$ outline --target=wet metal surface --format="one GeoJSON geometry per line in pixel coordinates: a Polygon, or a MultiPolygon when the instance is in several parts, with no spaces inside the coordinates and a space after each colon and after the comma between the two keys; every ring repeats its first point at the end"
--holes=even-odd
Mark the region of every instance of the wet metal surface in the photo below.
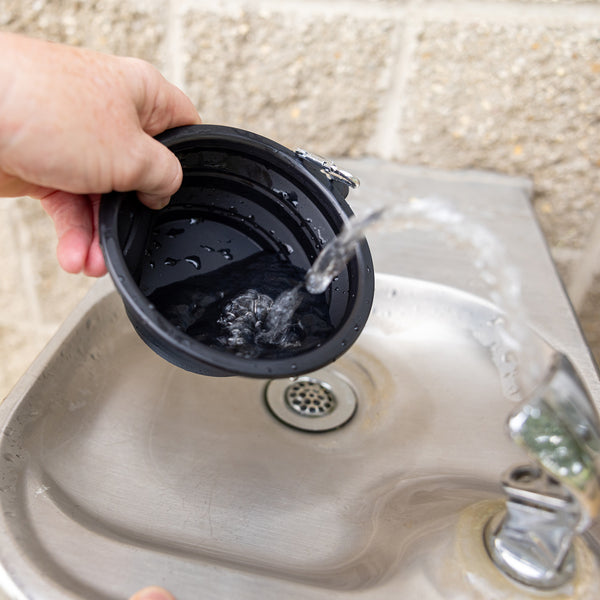
{"type": "MultiPolygon", "coordinates": [[[[524,461],[524,453],[508,439],[504,427],[510,409],[493,351],[498,309],[468,292],[475,275],[456,249],[445,249],[446,270],[438,260],[444,251],[429,234],[369,239],[379,265],[373,314],[355,347],[327,369],[350,383],[358,399],[356,413],[342,428],[315,434],[285,426],[271,414],[264,401],[265,380],[207,378],[179,370],[158,357],[137,338],[109,281],[99,282],[0,408],[0,586],[18,598],[117,600],[151,583],[166,586],[180,600],[224,598],[369,598],[469,598],[465,583],[490,573],[481,535],[473,542],[464,533],[478,520],[468,512],[480,502],[502,500],[500,477],[509,465],[524,461]]],[[[525,273],[523,300],[534,328],[560,350],[568,353],[593,393],[598,387],[587,353],[526,204],[525,193],[517,187],[494,187],[488,180],[486,186],[504,200],[488,224],[509,246],[512,259],[530,255],[534,271],[525,273]]],[[[452,181],[442,182],[447,195],[464,198],[462,210],[486,213],[476,204],[481,193],[453,189],[452,181]]],[[[597,559],[588,549],[580,579],[597,574],[597,559]]],[[[377,169],[377,179],[391,189],[396,184],[377,169]]],[[[590,547],[599,547],[598,526],[592,530],[590,547]]],[[[500,586],[490,575],[489,589],[505,591],[506,580],[500,586]]],[[[365,169],[352,168],[369,188],[365,169]]],[[[542,354],[548,347],[537,337],[542,354]]]]}
{"type": "Polygon", "coordinates": [[[473,338],[468,327],[486,327],[494,312],[464,294],[423,282],[380,276],[375,312],[358,345],[330,369],[352,382],[359,399],[357,414],[344,428],[325,434],[300,433],[282,425],[263,405],[263,381],[201,377],[173,367],[147,349],[128,326],[117,296],[110,292],[85,315],[9,419],[2,442],[2,506],[8,543],[3,545],[3,561],[15,575],[26,568],[40,571],[30,584],[56,586],[56,598],[67,592],[88,598],[119,597],[133,585],[173,569],[183,598],[191,598],[198,578],[208,577],[215,566],[274,585],[283,593],[307,584],[321,590],[362,590],[370,595],[391,576],[400,586],[418,574],[401,560],[400,548],[411,551],[410,537],[422,544],[432,524],[422,519],[425,511],[439,519],[495,492],[497,473],[520,455],[504,435],[503,422],[508,408],[488,353],[473,338]],[[115,573],[110,579],[98,576],[99,572],[115,573]]]}
{"type": "Polygon", "coordinates": [[[308,434],[283,426],[263,405],[264,382],[239,378],[207,378],[178,370],[149,351],[129,327],[117,296],[110,290],[86,313],[9,418],[2,438],[3,536],[2,561],[15,580],[25,572],[33,589],[50,588],[44,597],[118,598],[160,575],[183,599],[192,598],[199,580],[215,587],[211,597],[222,597],[224,584],[241,586],[235,596],[260,597],[249,591],[248,580],[289,597],[328,597],[330,593],[361,592],[368,598],[388,598],[390,593],[425,593],[434,598],[439,583],[406,555],[425,553],[438,562],[439,539],[449,538],[454,518],[472,502],[498,497],[498,473],[523,456],[508,440],[503,427],[508,409],[490,353],[476,339],[473,333],[493,327],[495,309],[474,297],[436,284],[380,275],[374,313],[357,346],[329,369],[351,382],[358,395],[357,413],[347,425],[333,432],[308,434]]]}

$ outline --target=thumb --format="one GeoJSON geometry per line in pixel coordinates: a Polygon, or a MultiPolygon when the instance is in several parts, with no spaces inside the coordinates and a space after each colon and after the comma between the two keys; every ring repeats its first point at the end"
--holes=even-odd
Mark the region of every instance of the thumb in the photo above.
{"type": "Polygon", "coordinates": [[[164,145],[148,135],[144,134],[143,142],[139,149],[137,168],[134,168],[127,182],[127,189],[117,190],[122,191],[136,190],[140,201],[150,208],[158,209],[167,205],[171,197],[180,187],[183,175],[181,164],[175,155],[164,145]]]}

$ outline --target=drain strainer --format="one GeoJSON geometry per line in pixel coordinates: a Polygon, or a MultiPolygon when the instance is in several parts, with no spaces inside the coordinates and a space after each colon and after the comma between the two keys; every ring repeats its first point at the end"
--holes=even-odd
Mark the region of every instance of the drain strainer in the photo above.
{"type": "Polygon", "coordinates": [[[303,416],[310,417],[320,417],[331,413],[337,408],[337,401],[333,393],[329,384],[309,377],[301,377],[286,388],[285,393],[285,399],[289,407],[294,411],[303,416]]]}
{"type": "Polygon", "coordinates": [[[303,430],[313,432],[327,431],[338,428],[347,423],[354,414],[357,406],[357,396],[352,386],[335,372],[329,369],[322,369],[311,374],[291,379],[281,379],[269,381],[265,390],[265,397],[267,405],[271,411],[279,420],[292,427],[303,430]]]}

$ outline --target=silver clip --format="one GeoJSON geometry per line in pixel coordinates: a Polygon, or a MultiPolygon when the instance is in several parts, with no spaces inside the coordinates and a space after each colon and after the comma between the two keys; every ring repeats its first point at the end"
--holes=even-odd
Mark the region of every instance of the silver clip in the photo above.
{"type": "Polygon", "coordinates": [[[331,161],[315,154],[310,153],[302,149],[299,148],[294,151],[296,155],[303,160],[305,160],[315,166],[319,167],[320,171],[328,177],[328,179],[338,181],[352,188],[357,188],[360,184],[359,179],[348,172],[340,169],[331,161]]]}

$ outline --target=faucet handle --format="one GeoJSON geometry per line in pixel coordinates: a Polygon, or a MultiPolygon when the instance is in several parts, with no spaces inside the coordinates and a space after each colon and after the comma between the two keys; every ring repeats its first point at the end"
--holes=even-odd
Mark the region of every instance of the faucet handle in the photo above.
{"type": "Polygon", "coordinates": [[[600,422],[589,394],[568,358],[558,353],[546,378],[527,400],[509,417],[508,426],[509,434],[516,443],[524,448],[528,453],[547,473],[561,484],[574,496],[581,506],[581,520],[576,529],[583,532],[600,512],[600,422]]]}

